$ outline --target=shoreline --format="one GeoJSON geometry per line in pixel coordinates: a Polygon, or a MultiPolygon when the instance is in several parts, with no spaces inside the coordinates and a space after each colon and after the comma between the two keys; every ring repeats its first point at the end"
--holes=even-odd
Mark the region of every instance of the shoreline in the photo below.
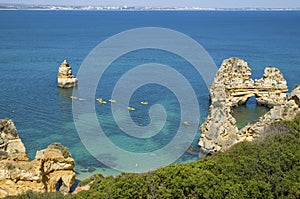
{"type": "Polygon", "coordinates": [[[173,7],[175,8],[146,7],[129,7],[127,8],[115,6],[81,6],[77,7],[69,6],[29,6],[24,5],[20,6],[12,5],[1,5],[0,3],[0,10],[3,11],[3,10],[14,11],[20,10],[24,11],[28,10],[29,11],[80,11],[198,11],[214,11],[237,12],[262,12],[285,11],[300,11],[300,8],[202,8],[198,7],[192,8],[184,8],[178,7],[180,8],[173,7]]]}

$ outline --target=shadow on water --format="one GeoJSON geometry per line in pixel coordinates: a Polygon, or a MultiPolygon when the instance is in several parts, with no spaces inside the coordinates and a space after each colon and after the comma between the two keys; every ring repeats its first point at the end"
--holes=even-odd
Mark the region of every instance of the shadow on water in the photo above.
{"type": "Polygon", "coordinates": [[[72,96],[73,88],[58,88],[58,96],[59,102],[63,105],[70,105],[71,103],[70,96],[72,96]]]}
{"type": "Polygon", "coordinates": [[[238,129],[240,129],[247,125],[248,123],[252,121],[257,120],[263,115],[269,111],[270,109],[264,106],[257,105],[255,97],[250,97],[252,98],[249,98],[246,104],[236,107],[233,108],[233,116],[236,120],[238,129]]]}

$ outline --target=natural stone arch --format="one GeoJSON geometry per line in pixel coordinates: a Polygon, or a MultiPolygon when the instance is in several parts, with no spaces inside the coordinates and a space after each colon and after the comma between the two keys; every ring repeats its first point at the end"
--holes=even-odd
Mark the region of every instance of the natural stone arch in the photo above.
{"type": "Polygon", "coordinates": [[[199,145],[204,152],[213,153],[220,150],[226,150],[235,144],[244,140],[252,141],[254,139],[263,131],[265,126],[271,122],[279,118],[293,118],[299,109],[294,100],[288,102],[289,106],[285,108],[290,112],[283,115],[281,111],[278,111],[279,107],[287,104],[286,93],[288,90],[287,83],[279,69],[272,67],[266,67],[262,78],[255,81],[251,78],[251,69],[246,61],[238,58],[231,58],[223,61],[222,65],[218,71],[210,88],[210,96],[211,104],[209,110],[209,114],[204,123],[200,126],[201,134],[199,145]],[[236,127],[236,121],[232,114],[232,108],[246,103],[249,98],[255,96],[258,104],[273,108],[267,113],[257,122],[251,123],[240,130],[236,127]]]}
{"type": "Polygon", "coordinates": [[[262,116],[270,110],[270,108],[266,106],[259,105],[257,101],[257,97],[255,96],[248,98],[245,104],[240,105],[236,107],[232,107],[232,116],[235,118],[236,122],[237,129],[240,130],[246,126],[250,121],[254,122],[258,120],[262,116]]]}
{"type": "Polygon", "coordinates": [[[73,173],[62,171],[56,171],[49,174],[49,181],[48,186],[49,192],[52,192],[59,191],[63,193],[69,193],[71,189],[71,187],[75,181],[75,175],[73,175],[73,173]],[[57,186],[59,183],[59,187],[57,186]]]}
{"type": "Polygon", "coordinates": [[[62,178],[58,178],[60,179],[57,181],[55,186],[56,190],[56,191],[60,191],[60,189],[63,184],[62,178]]]}
{"type": "Polygon", "coordinates": [[[75,164],[73,159],[67,148],[66,148],[60,144],[51,144],[45,150],[37,151],[35,159],[31,161],[27,158],[26,150],[17,133],[16,129],[12,120],[6,119],[2,119],[0,122],[0,136],[2,138],[3,143],[6,147],[0,149],[0,197],[11,196],[21,194],[29,190],[40,193],[45,192],[55,192],[56,190],[55,183],[61,179],[64,188],[59,189],[65,193],[69,192],[71,187],[75,181],[75,174],[74,170],[75,164]]]}

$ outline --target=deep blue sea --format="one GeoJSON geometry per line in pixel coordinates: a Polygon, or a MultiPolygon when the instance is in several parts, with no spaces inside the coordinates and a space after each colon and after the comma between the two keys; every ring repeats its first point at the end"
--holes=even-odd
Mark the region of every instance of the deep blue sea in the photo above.
{"type": "MultiPolygon", "coordinates": [[[[224,58],[237,57],[247,60],[252,68],[253,78],[262,78],[264,66],[276,66],[282,71],[288,82],[289,90],[295,84],[300,82],[300,12],[288,11],[257,12],[189,11],[0,11],[0,118],[12,118],[25,145],[30,159],[34,158],[36,151],[45,148],[52,142],[59,142],[69,148],[76,162],[76,170],[79,179],[89,176],[94,172],[101,172],[106,175],[119,173],[104,166],[89,154],[79,139],[74,123],[72,113],[72,89],[61,89],[57,87],[57,73],[59,65],[63,60],[67,59],[76,75],[83,60],[95,46],[109,37],[127,29],[146,27],[159,27],[172,29],[184,33],[201,44],[212,57],[218,67],[224,58]]],[[[132,96],[130,103],[136,106],[136,111],[131,112],[132,121],[142,126],[149,124],[148,106],[143,106],[138,103],[145,100],[152,104],[159,103],[167,110],[168,118],[161,134],[149,140],[133,140],[121,133],[110,114],[110,105],[105,106],[95,102],[95,108],[101,125],[112,142],[127,150],[134,152],[146,152],[157,149],[169,142],[178,128],[180,116],[180,110],[178,102],[171,92],[157,85],[142,88],[132,96]]],[[[108,90],[112,88],[116,81],[128,67],[151,62],[156,62],[173,66],[180,71],[183,66],[188,64],[185,60],[165,52],[149,50],[128,53],[113,63],[114,67],[108,72],[105,80],[108,90]]],[[[200,77],[194,78],[194,70],[182,70],[181,72],[188,78],[197,94],[201,115],[201,122],[203,122],[208,112],[208,91],[200,77]]],[[[252,119],[264,113],[267,109],[256,107],[253,101],[246,106],[239,107],[236,111],[238,122],[241,126],[246,124],[247,120],[252,119]]],[[[176,162],[187,162],[197,160],[201,155],[186,153],[176,162]]],[[[96,96],[108,99],[110,93],[98,88],[96,96]]],[[[197,152],[197,142],[200,136],[199,131],[191,147],[197,152]]]]}

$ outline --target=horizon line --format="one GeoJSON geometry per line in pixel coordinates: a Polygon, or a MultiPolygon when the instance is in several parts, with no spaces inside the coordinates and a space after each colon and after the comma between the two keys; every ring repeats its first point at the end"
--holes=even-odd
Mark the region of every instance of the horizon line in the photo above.
{"type": "Polygon", "coordinates": [[[185,6],[161,6],[163,7],[155,6],[125,6],[127,5],[118,6],[110,5],[112,6],[96,5],[98,6],[92,5],[69,5],[47,4],[28,4],[8,3],[0,3],[0,9],[3,10],[97,10],[101,11],[102,10],[130,10],[134,11],[134,10],[138,11],[149,10],[149,11],[153,10],[160,10],[189,11],[189,10],[194,11],[251,11],[300,11],[300,7],[293,8],[287,7],[278,8],[264,7],[236,7],[222,8],[215,7],[185,6]]]}

